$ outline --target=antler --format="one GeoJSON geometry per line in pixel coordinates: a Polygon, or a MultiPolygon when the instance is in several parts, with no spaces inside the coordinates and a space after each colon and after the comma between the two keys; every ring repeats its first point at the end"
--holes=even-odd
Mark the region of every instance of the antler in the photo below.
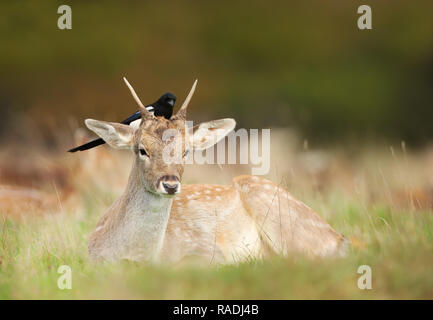
{"type": "Polygon", "coordinates": [[[129,89],[134,99],[138,105],[140,110],[140,112],[143,118],[153,117],[153,115],[148,111],[147,110],[141,101],[133,88],[125,77],[122,78],[129,89]]]}
{"type": "Polygon", "coordinates": [[[181,107],[177,113],[175,117],[179,119],[186,120],[186,114],[188,105],[194,93],[198,80],[196,79],[189,93],[181,107]]]}

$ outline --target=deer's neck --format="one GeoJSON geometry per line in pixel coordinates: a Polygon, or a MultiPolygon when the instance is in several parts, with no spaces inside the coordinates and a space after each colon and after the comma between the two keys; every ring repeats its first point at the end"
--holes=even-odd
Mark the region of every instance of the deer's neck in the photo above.
{"type": "Polygon", "coordinates": [[[123,245],[123,258],[127,258],[131,260],[149,261],[156,262],[162,248],[173,199],[157,195],[148,191],[147,190],[140,176],[140,172],[134,163],[127,188],[122,197],[122,208],[123,213],[118,234],[119,238],[118,241],[123,245]]]}

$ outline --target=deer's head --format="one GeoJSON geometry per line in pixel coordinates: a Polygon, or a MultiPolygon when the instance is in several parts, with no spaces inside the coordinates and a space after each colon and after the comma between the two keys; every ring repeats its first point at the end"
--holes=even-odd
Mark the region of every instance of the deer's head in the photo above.
{"type": "Polygon", "coordinates": [[[85,120],[87,127],[103,139],[107,144],[116,149],[128,149],[133,151],[135,156],[135,166],[137,170],[137,178],[147,191],[164,196],[172,196],[180,192],[180,183],[182,176],[185,159],[190,151],[199,151],[211,147],[227,135],[235,126],[235,121],[231,119],[223,119],[206,122],[192,128],[186,128],[186,116],[187,108],[196,87],[196,80],[182,106],[177,113],[168,120],[163,117],[156,117],[146,110],[132,87],[125,79],[125,81],[138,105],[141,113],[141,122],[139,126],[132,126],[90,119],[85,120]]]}

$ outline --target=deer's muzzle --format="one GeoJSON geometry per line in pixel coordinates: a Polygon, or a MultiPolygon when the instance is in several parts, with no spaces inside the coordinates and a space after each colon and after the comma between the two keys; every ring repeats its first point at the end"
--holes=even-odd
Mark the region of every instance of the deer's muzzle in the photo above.
{"type": "Polygon", "coordinates": [[[174,195],[180,193],[181,185],[178,177],[173,175],[167,175],[160,178],[159,178],[156,184],[156,188],[159,193],[169,195],[174,195]]]}

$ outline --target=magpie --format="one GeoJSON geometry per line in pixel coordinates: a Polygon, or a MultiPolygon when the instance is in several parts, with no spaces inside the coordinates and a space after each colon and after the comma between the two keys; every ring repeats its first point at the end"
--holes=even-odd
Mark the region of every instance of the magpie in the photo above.
{"type": "MultiPolygon", "coordinates": [[[[174,105],[176,101],[176,96],[171,93],[164,93],[158,100],[152,104],[145,106],[148,111],[156,116],[160,116],[170,119],[173,113],[174,105]]],[[[84,151],[95,147],[106,143],[103,139],[99,138],[77,147],[70,150],[67,152],[73,153],[79,151],[84,151]]],[[[141,119],[140,111],[138,111],[121,122],[122,124],[126,124],[128,125],[137,120],[141,119]]]]}

